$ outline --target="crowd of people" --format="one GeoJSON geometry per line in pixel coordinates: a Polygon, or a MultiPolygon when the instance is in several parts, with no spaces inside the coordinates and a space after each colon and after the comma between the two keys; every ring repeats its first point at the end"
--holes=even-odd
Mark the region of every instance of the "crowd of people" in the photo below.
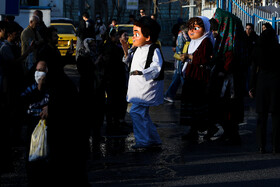
{"type": "Polygon", "coordinates": [[[114,20],[106,27],[99,15],[93,21],[87,12],[83,14],[77,30],[76,62],[80,78],[78,88],[64,72],[64,67],[70,60],[74,51],[69,48],[64,59],[57,48],[58,38],[57,30],[53,26],[48,27],[44,24],[41,10],[36,10],[30,18],[28,27],[24,29],[13,21],[0,21],[0,80],[1,124],[0,128],[1,148],[5,153],[1,159],[1,173],[9,167],[11,155],[11,147],[17,146],[23,141],[19,139],[22,129],[22,124],[27,124],[27,136],[24,142],[28,151],[32,132],[40,119],[46,119],[48,128],[48,158],[42,162],[27,162],[30,186],[49,186],[53,184],[65,185],[67,181],[80,186],[87,186],[86,161],[89,150],[89,138],[92,137],[94,153],[100,151],[99,145],[102,138],[101,129],[105,123],[107,135],[119,135],[127,125],[125,119],[127,112],[127,104],[132,103],[129,114],[132,120],[135,143],[132,149],[148,149],[162,146],[162,142],[156,128],[149,114],[149,108],[167,102],[174,102],[178,88],[182,84],[180,124],[190,126],[189,132],[181,137],[183,141],[197,142],[201,131],[208,131],[204,138],[207,142],[220,129],[215,125],[220,124],[225,131],[218,141],[231,145],[241,145],[238,124],[243,122],[244,112],[243,96],[256,97],[258,118],[257,123],[257,142],[261,153],[266,153],[266,129],[268,114],[271,113],[273,129],[272,141],[274,153],[280,153],[280,128],[278,110],[279,99],[278,98],[280,77],[278,65],[275,60],[279,46],[275,31],[269,25],[265,25],[259,37],[254,31],[254,25],[247,23],[245,32],[239,18],[221,9],[217,9],[212,19],[202,16],[190,18],[187,22],[178,21],[176,39],[174,50],[176,54],[175,69],[172,83],[164,93],[164,62],[161,46],[157,45],[160,29],[156,15],[146,16],[145,10],[141,9],[138,21],[131,15],[129,22],[133,24],[133,46],[129,47],[127,32],[115,29],[118,20],[114,20]],[[45,184],[41,182],[47,175],[49,179],[45,184]],[[66,179],[71,177],[71,181],[66,179]]]}
{"type": "Polygon", "coordinates": [[[278,110],[274,107],[279,103],[277,97],[279,86],[278,87],[279,76],[276,76],[278,70],[276,60],[276,51],[279,47],[278,39],[275,31],[269,23],[263,23],[260,37],[255,33],[253,23],[247,23],[244,31],[241,20],[232,14],[221,9],[217,9],[214,15],[210,20],[206,17],[200,16],[191,19],[186,22],[179,21],[174,25],[173,30],[179,30],[178,34],[175,36],[176,42],[174,46],[175,69],[171,84],[164,95],[164,101],[173,103],[180,84],[182,84],[180,124],[190,126],[189,132],[182,136],[182,140],[187,140],[191,142],[198,142],[198,132],[208,131],[203,137],[205,141],[209,141],[219,129],[217,125],[221,125],[224,132],[217,141],[229,145],[240,145],[241,141],[238,124],[244,121],[244,97],[256,98],[257,107],[256,111],[258,115],[257,124],[257,143],[260,153],[266,153],[267,125],[268,116],[271,112],[272,120],[272,141],[273,153],[279,153],[279,132],[278,110]],[[183,50],[187,45],[187,50],[183,50]]]}

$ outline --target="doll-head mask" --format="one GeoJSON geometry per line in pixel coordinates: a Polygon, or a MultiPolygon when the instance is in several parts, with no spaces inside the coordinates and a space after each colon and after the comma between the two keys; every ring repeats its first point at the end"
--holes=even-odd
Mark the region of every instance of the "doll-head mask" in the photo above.
{"type": "Polygon", "coordinates": [[[133,38],[133,46],[137,47],[142,46],[146,44],[152,43],[150,41],[150,36],[146,37],[144,36],[142,32],[141,27],[134,25],[133,30],[133,35],[132,40],[133,38]]]}
{"type": "Polygon", "coordinates": [[[133,46],[137,47],[146,45],[147,44],[155,43],[157,40],[159,35],[160,29],[160,27],[158,23],[154,20],[149,17],[142,17],[136,22],[135,23],[133,29],[133,38],[132,36],[133,42],[133,46]]]}
{"type": "Polygon", "coordinates": [[[203,21],[201,18],[197,17],[194,17],[192,18],[187,22],[188,34],[191,39],[198,39],[204,35],[205,30],[204,26],[203,21]]]}

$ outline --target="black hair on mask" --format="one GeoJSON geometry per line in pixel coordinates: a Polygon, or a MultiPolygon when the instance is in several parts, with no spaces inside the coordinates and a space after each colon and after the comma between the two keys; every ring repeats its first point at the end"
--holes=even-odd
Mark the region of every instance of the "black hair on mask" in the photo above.
{"type": "Polygon", "coordinates": [[[146,38],[150,36],[150,40],[153,44],[154,43],[158,40],[159,34],[161,30],[160,25],[154,20],[147,16],[143,16],[145,17],[142,17],[137,21],[133,24],[141,28],[141,31],[144,37],[146,37],[146,38]]]}

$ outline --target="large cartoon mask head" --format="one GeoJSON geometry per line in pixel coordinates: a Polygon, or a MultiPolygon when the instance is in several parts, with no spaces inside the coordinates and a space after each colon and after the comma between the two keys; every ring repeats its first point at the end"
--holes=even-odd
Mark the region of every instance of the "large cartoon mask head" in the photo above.
{"type": "Polygon", "coordinates": [[[137,47],[142,46],[146,44],[155,43],[157,40],[159,35],[160,29],[161,31],[159,24],[154,20],[149,17],[142,17],[136,22],[135,23],[133,29],[133,38],[132,36],[133,41],[133,45],[137,47]]]}
{"type": "Polygon", "coordinates": [[[202,19],[198,17],[193,17],[195,18],[191,18],[187,23],[188,30],[188,34],[191,39],[197,39],[203,36],[204,34],[205,29],[204,26],[203,21],[202,19]]]}
{"type": "Polygon", "coordinates": [[[142,46],[146,44],[150,43],[150,36],[146,37],[142,34],[141,27],[137,26],[134,25],[133,30],[133,35],[132,40],[133,38],[133,45],[137,47],[142,46]]]}

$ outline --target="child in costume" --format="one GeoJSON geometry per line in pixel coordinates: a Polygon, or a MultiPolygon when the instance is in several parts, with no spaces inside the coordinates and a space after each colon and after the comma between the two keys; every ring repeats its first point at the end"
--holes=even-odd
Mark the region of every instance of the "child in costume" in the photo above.
{"type": "Polygon", "coordinates": [[[183,73],[185,77],[184,83],[182,89],[181,112],[181,125],[187,125],[191,127],[189,133],[182,137],[183,140],[198,141],[198,131],[203,131],[207,129],[208,117],[208,105],[207,94],[206,90],[210,74],[210,67],[211,57],[213,50],[214,39],[210,30],[210,23],[208,18],[203,16],[191,18],[187,23],[188,30],[188,34],[191,39],[188,49],[188,53],[182,56],[182,61],[185,62],[183,70],[183,73]]]}
{"type": "MultiPolygon", "coordinates": [[[[163,60],[160,49],[156,46],[155,42],[157,41],[160,30],[160,25],[149,17],[142,17],[134,24],[133,31],[134,34],[133,39],[133,46],[137,48],[133,54],[130,70],[130,75],[128,84],[127,101],[133,104],[129,113],[133,122],[133,129],[136,143],[132,148],[147,148],[160,145],[162,143],[158,134],[156,128],[151,119],[149,113],[149,107],[158,105],[163,103],[163,90],[164,86],[163,79],[163,60]]],[[[131,58],[128,54],[127,59],[131,58]]]]}

